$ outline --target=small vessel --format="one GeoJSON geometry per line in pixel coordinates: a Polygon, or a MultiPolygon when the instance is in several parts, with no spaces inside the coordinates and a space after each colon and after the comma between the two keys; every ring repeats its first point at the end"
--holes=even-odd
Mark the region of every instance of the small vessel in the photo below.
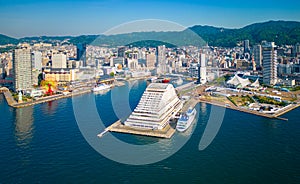
{"type": "Polygon", "coordinates": [[[152,83],[157,81],[158,78],[156,77],[152,77],[147,80],[152,83]]]}
{"type": "Polygon", "coordinates": [[[180,132],[183,132],[187,130],[191,125],[194,120],[196,115],[196,111],[195,108],[189,108],[186,112],[181,114],[176,126],[176,130],[180,132]]]}
{"type": "Polygon", "coordinates": [[[182,78],[180,76],[174,83],[178,85],[181,85],[183,82],[182,78]]]}
{"type": "Polygon", "coordinates": [[[97,92],[110,89],[110,86],[105,84],[101,84],[96,86],[92,89],[93,92],[97,92]]]}
{"type": "Polygon", "coordinates": [[[64,95],[69,95],[70,93],[70,91],[66,90],[65,90],[61,93],[64,95]]]}

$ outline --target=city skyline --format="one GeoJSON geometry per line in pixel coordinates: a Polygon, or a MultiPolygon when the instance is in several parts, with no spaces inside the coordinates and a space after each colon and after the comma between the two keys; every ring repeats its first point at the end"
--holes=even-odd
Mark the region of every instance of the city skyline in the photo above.
{"type": "Polygon", "coordinates": [[[71,0],[58,1],[54,0],[48,1],[38,1],[34,0],[22,1],[0,1],[0,23],[3,25],[0,33],[6,35],[18,38],[29,36],[59,36],[68,35],[72,36],[94,34],[101,34],[111,28],[127,22],[145,19],[158,19],[171,21],[187,27],[195,25],[206,25],[229,28],[240,28],[256,22],[262,22],[272,20],[300,21],[299,2],[287,1],[284,3],[269,1],[254,1],[241,3],[235,0],[230,2],[218,1],[211,2],[190,0],[186,1],[151,1],[151,2],[111,0],[99,1],[94,0],[86,2],[81,0],[69,1],[71,0]]]}

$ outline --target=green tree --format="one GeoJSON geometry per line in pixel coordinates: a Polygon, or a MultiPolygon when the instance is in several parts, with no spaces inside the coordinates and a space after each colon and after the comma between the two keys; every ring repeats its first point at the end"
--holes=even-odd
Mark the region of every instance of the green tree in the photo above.
{"type": "Polygon", "coordinates": [[[115,75],[114,71],[113,73],[112,71],[109,75],[112,77],[116,76],[115,75]]]}

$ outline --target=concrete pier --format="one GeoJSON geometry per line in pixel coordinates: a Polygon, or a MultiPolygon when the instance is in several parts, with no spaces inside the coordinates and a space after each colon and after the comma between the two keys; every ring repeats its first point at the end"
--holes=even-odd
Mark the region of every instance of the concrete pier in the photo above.
{"type": "MultiPolygon", "coordinates": [[[[176,129],[172,127],[168,124],[164,129],[160,130],[156,130],[137,128],[131,127],[123,125],[120,120],[118,120],[110,126],[106,128],[103,132],[97,135],[100,139],[107,131],[114,132],[130,134],[146,136],[161,138],[171,138],[176,131],[176,129]]],[[[181,111],[183,112],[187,111],[189,107],[194,108],[195,106],[199,101],[193,98],[191,98],[185,103],[181,111]]]]}
{"type": "MultiPolygon", "coordinates": [[[[119,119],[118,121],[114,123],[105,130],[107,130],[111,132],[115,132],[122,133],[138,135],[154,137],[161,138],[171,138],[176,131],[176,130],[169,125],[167,125],[164,129],[160,130],[141,129],[131,127],[123,125],[120,121],[119,119]]],[[[98,137],[103,135],[103,131],[102,133],[98,134],[98,137]]]]}
{"type": "Polygon", "coordinates": [[[2,89],[0,92],[2,92],[4,95],[7,102],[9,106],[16,108],[20,108],[34,105],[42,103],[44,103],[60,99],[67,98],[75,96],[84,94],[92,92],[90,91],[92,90],[87,90],[76,92],[74,94],[74,92],[67,95],[63,95],[63,94],[56,95],[45,97],[39,98],[39,99],[28,102],[24,102],[20,103],[16,102],[12,96],[10,91],[8,89],[7,91],[2,89]]]}

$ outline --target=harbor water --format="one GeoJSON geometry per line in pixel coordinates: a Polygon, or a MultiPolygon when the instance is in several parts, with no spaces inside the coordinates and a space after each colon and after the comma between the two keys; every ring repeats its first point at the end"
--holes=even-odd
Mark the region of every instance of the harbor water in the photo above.
{"type": "MultiPolygon", "coordinates": [[[[3,96],[0,94],[0,183],[55,183],[59,182],[78,183],[205,183],[300,183],[300,126],[299,119],[300,107],[284,115],[287,121],[265,118],[232,110],[226,109],[224,119],[218,133],[210,145],[202,151],[198,150],[199,143],[210,116],[211,105],[201,103],[197,105],[198,115],[195,123],[192,127],[191,137],[185,145],[177,152],[168,158],[156,163],[144,165],[126,165],[111,160],[103,156],[93,149],[84,138],[79,129],[73,110],[74,99],[70,98],[49,102],[19,109],[15,109],[8,106],[3,96]]],[[[85,94],[73,98],[82,99],[94,97],[99,114],[107,127],[120,118],[114,113],[112,102],[112,93],[118,94],[129,89],[129,99],[130,109],[134,109],[147,85],[146,81],[140,80],[111,90],[104,94],[85,94]]],[[[136,145],[149,144],[159,142],[160,149],[168,152],[169,139],[162,139],[124,134],[112,133],[119,139],[136,145]]],[[[184,136],[176,132],[175,136],[184,136]]],[[[120,98],[114,100],[125,100],[120,98]]]]}

